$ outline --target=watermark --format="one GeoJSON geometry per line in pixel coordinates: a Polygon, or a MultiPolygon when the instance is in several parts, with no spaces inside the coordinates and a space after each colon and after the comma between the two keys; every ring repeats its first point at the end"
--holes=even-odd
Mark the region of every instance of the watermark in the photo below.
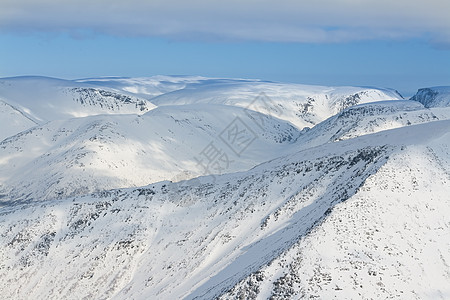
{"type": "Polygon", "coordinates": [[[244,109],[246,119],[237,116],[221,131],[215,139],[211,141],[193,158],[196,163],[197,170],[195,173],[187,171],[180,172],[170,180],[170,184],[164,185],[164,193],[171,199],[183,199],[182,203],[188,203],[198,197],[197,193],[202,193],[200,187],[205,184],[209,185],[215,183],[218,175],[223,174],[229,171],[232,164],[238,162],[242,158],[244,154],[259,137],[256,131],[257,129],[264,131],[267,127],[268,116],[281,117],[282,113],[281,107],[276,105],[265,93],[261,93],[249,104],[244,109]]]}
{"type": "Polygon", "coordinates": [[[196,155],[193,159],[197,161],[197,166],[200,166],[203,170],[203,175],[213,173],[217,173],[221,174],[224,170],[228,169],[230,165],[233,161],[230,160],[228,155],[223,149],[219,148],[215,145],[213,141],[212,141],[199,153],[198,158],[196,155]]]}
{"type": "Polygon", "coordinates": [[[231,164],[242,156],[258,138],[258,134],[252,129],[252,125],[256,125],[260,130],[265,130],[267,126],[268,115],[276,117],[281,117],[282,113],[281,107],[277,105],[264,93],[260,93],[251,103],[244,108],[245,115],[249,118],[245,120],[237,116],[219,133],[218,138],[226,147],[222,148],[212,141],[194,158],[197,163],[197,167],[202,169],[202,175],[212,175],[215,183],[215,174],[222,174],[228,171],[231,164]]]}
{"type": "Polygon", "coordinates": [[[264,130],[266,127],[266,123],[265,123],[267,119],[266,114],[274,117],[278,117],[278,118],[282,116],[283,112],[280,106],[275,104],[272,99],[271,99],[262,91],[245,109],[245,113],[260,129],[264,130]]]}
{"type": "Polygon", "coordinates": [[[235,153],[239,158],[243,152],[259,137],[257,135],[241,118],[237,117],[219,134],[219,138],[235,153]]]}

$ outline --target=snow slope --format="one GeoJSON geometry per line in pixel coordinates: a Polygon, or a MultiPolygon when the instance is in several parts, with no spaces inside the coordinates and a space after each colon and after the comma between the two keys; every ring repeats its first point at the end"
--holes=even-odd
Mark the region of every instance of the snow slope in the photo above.
{"type": "Polygon", "coordinates": [[[348,139],[368,134],[401,127],[441,120],[445,120],[450,119],[450,109],[428,109],[418,102],[404,100],[402,101],[382,101],[358,105],[353,106],[322,122],[311,129],[307,129],[302,131],[296,143],[298,149],[305,149],[317,146],[326,143],[348,139]]]}
{"type": "Polygon", "coordinates": [[[75,82],[85,84],[93,85],[102,88],[106,87],[120,93],[145,99],[149,99],[163,94],[177,90],[182,89],[191,84],[195,84],[209,80],[208,78],[199,76],[168,76],[156,75],[158,76],[146,77],[137,77],[132,78],[126,77],[113,77],[91,78],[74,80],[75,82]]]}
{"type": "Polygon", "coordinates": [[[4,104],[16,109],[18,128],[9,119],[2,132],[5,139],[0,145],[0,202],[61,198],[107,189],[139,186],[162,180],[177,181],[201,175],[226,173],[246,170],[262,162],[296,150],[298,145],[289,147],[299,135],[296,129],[285,122],[309,125],[321,121],[335,111],[355,103],[399,97],[394,91],[379,89],[366,89],[351,87],[325,87],[275,83],[241,79],[211,79],[200,77],[178,76],[157,76],[149,78],[100,78],[73,80],[64,80],[40,77],[5,78],[0,80],[0,95],[9,102],[4,104]],[[219,159],[206,166],[198,160],[213,150],[220,153],[219,159]],[[161,106],[155,110],[154,102],[161,106]],[[229,140],[233,140],[235,145],[230,145],[229,140]],[[297,111],[301,105],[303,113],[297,111]]]}
{"type": "Polygon", "coordinates": [[[149,78],[99,78],[67,80],[28,77],[0,79],[0,114],[5,117],[1,132],[5,138],[0,141],[0,292],[5,299],[98,299],[279,299],[302,298],[377,299],[381,298],[430,299],[449,298],[450,250],[450,222],[450,107],[441,107],[434,101],[398,101],[402,97],[392,90],[370,88],[309,86],[240,79],[217,79],[183,76],[158,76],[149,78]]]}
{"type": "Polygon", "coordinates": [[[87,84],[74,81],[42,77],[13,77],[13,78],[0,78],[0,96],[3,101],[11,105],[27,117],[36,122],[42,124],[48,121],[55,120],[96,115],[101,114],[125,114],[129,113],[142,114],[150,110],[155,107],[152,103],[144,99],[126,95],[112,91],[106,87],[100,88],[87,84]]]}
{"type": "Polygon", "coordinates": [[[0,132],[0,141],[10,136],[12,136],[38,124],[23,114],[22,112],[4,101],[0,100],[0,128],[3,128],[0,132]]]}
{"type": "Polygon", "coordinates": [[[305,127],[311,127],[348,107],[358,104],[383,100],[399,100],[403,98],[396,91],[387,89],[351,87],[330,87],[257,81],[222,79],[211,79],[191,84],[182,89],[176,90],[151,99],[152,103],[158,106],[167,105],[181,105],[193,103],[208,103],[223,104],[244,107],[288,121],[301,129],[305,127]]]}
{"type": "Polygon", "coordinates": [[[102,296],[108,298],[210,299],[232,290],[228,296],[249,298],[253,293],[264,298],[268,295],[302,295],[321,296],[340,295],[345,298],[361,295],[367,298],[381,296],[394,297],[402,293],[407,296],[447,294],[449,250],[448,223],[450,184],[449,135],[450,121],[446,120],[390,130],[321,146],[270,161],[246,172],[190,180],[178,184],[160,183],[137,189],[119,190],[78,198],[5,207],[1,209],[0,286],[6,298],[77,298],[102,296]]]}
{"type": "MultiPolygon", "coordinates": [[[[346,201],[335,206],[328,216],[306,236],[272,262],[244,279],[229,292],[220,299],[266,299],[270,297],[274,299],[309,298],[328,299],[332,298],[347,299],[450,299],[449,281],[450,261],[450,223],[448,218],[450,203],[450,134],[447,126],[445,134],[430,141],[404,147],[392,154],[387,162],[361,185],[358,192],[346,201]]],[[[428,134],[422,131],[418,134],[428,134]]]]}
{"type": "Polygon", "coordinates": [[[3,197],[0,202],[59,198],[115,188],[140,186],[163,180],[177,181],[202,175],[217,174],[247,170],[255,165],[280,155],[298,138],[299,131],[287,122],[254,112],[249,112],[237,107],[218,105],[186,105],[180,106],[157,108],[143,115],[104,115],[50,122],[0,142],[0,193],[3,197]]]}

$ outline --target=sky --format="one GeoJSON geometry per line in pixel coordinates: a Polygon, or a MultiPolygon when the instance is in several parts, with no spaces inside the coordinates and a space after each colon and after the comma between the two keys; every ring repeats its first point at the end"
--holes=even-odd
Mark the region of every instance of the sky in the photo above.
{"type": "Polygon", "coordinates": [[[71,79],[104,76],[197,75],[215,77],[255,78],[265,80],[326,85],[351,85],[397,88],[404,96],[411,96],[418,88],[450,84],[450,0],[395,0],[295,0],[188,1],[130,0],[126,1],[104,0],[0,0],[0,77],[37,75],[71,79]]]}

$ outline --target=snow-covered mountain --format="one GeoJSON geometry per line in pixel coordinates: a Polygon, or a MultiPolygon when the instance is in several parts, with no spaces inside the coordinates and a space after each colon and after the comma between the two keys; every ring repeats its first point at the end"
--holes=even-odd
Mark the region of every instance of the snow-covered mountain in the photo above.
{"type": "Polygon", "coordinates": [[[157,76],[137,78],[117,77],[91,78],[74,80],[78,83],[83,84],[87,84],[104,89],[105,87],[120,93],[133,96],[140,98],[148,99],[170,92],[186,88],[189,84],[196,84],[211,80],[209,78],[198,76],[163,76],[159,75],[157,76]]]}
{"type": "Polygon", "coordinates": [[[35,122],[41,124],[53,120],[67,119],[68,118],[89,116],[101,114],[125,114],[129,113],[142,114],[150,110],[155,107],[152,103],[146,100],[114,91],[107,87],[99,87],[86,83],[74,81],[42,77],[13,77],[13,78],[0,78],[0,97],[2,101],[7,103],[35,122]]]}
{"type": "Polygon", "coordinates": [[[370,89],[351,87],[324,87],[276,83],[239,79],[211,79],[200,77],[178,77],[156,76],[151,78],[113,78],[85,79],[72,81],[40,77],[23,77],[0,79],[0,96],[11,104],[5,103],[9,107],[16,107],[20,127],[16,128],[5,123],[4,138],[12,133],[18,133],[0,142],[0,157],[4,157],[0,174],[0,202],[61,198],[115,188],[136,187],[163,180],[177,181],[203,175],[227,173],[246,170],[260,163],[297,149],[298,144],[290,148],[300,134],[293,124],[302,127],[322,121],[345,106],[373,100],[397,99],[399,95],[394,91],[382,89],[370,89]],[[210,166],[201,161],[207,151],[221,152],[219,161],[210,162],[210,166]],[[29,122],[22,125],[24,119],[29,122]]]}
{"type": "Polygon", "coordinates": [[[378,133],[318,147],[275,160],[244,173],[219,176],[215,181],[210,177],[178,184],[161,183],[134,190],[117,190],[80,198],[6,207],[2,211],[1,232],[2,290],[5,296],[59,298],[74,295],[81,298],[99,295],[106,297],[145,299],[152,298],[172,299],[180,297],[210,299],[227,291],[240,282],[230,293],[243,293],[247,299],[254,293],[321,295],[325,297],[338,291],[344,295],[393,296],[403,292],[404,297],[426,296],[426,285],[432,283],[434,292],[446,294],[448,270],[443,263],[449,261],[448,234],[449,181],[450,163],[448,158],[450,121],[438,121],[378,133]],[[440,269],[434,270],[434,264],[441,264],[440,269]],[[417,275],[412,271],[426,268],[417,275]],[[316,247],[325,247],[321,252],[316,247]]]}
{"type": "Polygon", "coordinates": [[[254,112],[248,113],[242,108],[219,105],[186,105],[181,106],[157,108],[143,115],[105,115],[54,121],[33,128],[0,142],[0,157],[8,158],[0,172],[0,194],[4,201],[60,198],[116,188],[140,186],[163,180],[181,180],[203,175],[243,171],[286,152],[299,135],[298,130],[287,122],[254,112]],[[210,155],[218,155],[214,162],[207,160],[210,155]],[[258,125],[264,121],[264,128],[258,125]]]}
{"type": "Polygon", "coordinates": [[[450,106],[450,86],[440,86],[442,87],[437,87],[425,88],[419,89],[417,93],[410,99],[416,101],[417,101],[423,104],[426,108],[433,107],[446,107],[450,106]]]}
{"type": "Polygon", "coordinates": [[[230,105],[249,108],[253,110],[289,121],[300,129],[313,126],[348,107],[359,104],[383,100],[398,100],[403,98],[396,90],[385,89],[350,87],[335,87],[311,86],[296,84],[275,83],[259,81],[239,80],[210,79],[189,85],[185,88],[177,90],[152,98],[152,103],[159,106],[166,105],[183,105],[193,103],[210,103],[230,105]],[[258,100],[255,95],[262,94],[258,100]]]}
{"type": "Polygon", "coordinates": [[[311,129],[306,129],[301,132],[297,142],[298,148],[306,149],[326,143],[339,141],[381,131],[440,120],[445,120],[450,118],[450,110],[446,109],[428,109],[418,102],[405,100],[403,101],[382,101],[352,106],[322,122],[311,129]]]}
{"type": "MultiPolygon", "coordinates": [[[[19,123],[0,144],[0,292],[6,299],[92,299],[291,299],[305,298],[374,299],[446,299],[450,297],[450,221],[450,108],[403,99],[393,90],[349,87],[321,87],[264,82],[255,80],[160,76],[149,78],[106,78],[65,81],[42,92],[52,94],[53,103],[60,103],[60,109],[73,108],[72,115],[35,107],[51,103],[40,97],[33,105],[17,98],[11,90],[0,94],[6,114],[19,123]],[[116,95],[110,98],[100,91],[89,103],[64,96],[68,88],[102,91],[116,95]],[[126,96],[146,104],[147,110],[128,105],[126,96]],[[87,107],[93,107],[89,115],[77,114],[87,107]]],[[[33,83],[26,90],[31,94],[33,83]]]]}
{"type": "MultiPolygon", "coordinates": [[[[337,205],[305,236],[268,264],[247,276],[219,299],[239,299],[270,298],[280,299],[305,298],[386,299],[390,298],[407,299],[449,299],[450,224],[448,215],[450,204],[450,134],[448,121],[417,126],[412,130],[397,130],[397,133],[412,134],[415,130],[422,140],[427,135],[426,141],[414,141],[412,145],[399,147],[390,154],[386,162],[358,188],[357,192],[345,201],[337,205]],[[441,125],[443,130],[438,136],[431,133],[441,125]]],[[[378,135],[388,139],[394,136],[389,133],[378,135]]],[[[405,136],[397,136],[398,141],[405,141],[405,136]]]]}

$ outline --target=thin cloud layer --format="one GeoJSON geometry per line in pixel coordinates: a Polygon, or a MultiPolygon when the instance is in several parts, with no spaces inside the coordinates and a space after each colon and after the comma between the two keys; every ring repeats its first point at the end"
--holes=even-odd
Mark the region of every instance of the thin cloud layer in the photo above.
{"type": "Polygon", "coordinates": [[[288,0],[269,1],[265,0],[189,1],[132,0],[128,1],[104,0],[39,0],[1,0],[0,5],[0,32],[65,32],[75,35],[85,32],[91,32],[122,36],[150,36],[163,37],[176,40],[226,40],[263,41],[317,43],[334,43],[363,40],[398,40],[416,38],[425,38],[435,43],[450,44],[450,0],[409,1],[411,0],[302,0],[298,1],[288,0]]]}

